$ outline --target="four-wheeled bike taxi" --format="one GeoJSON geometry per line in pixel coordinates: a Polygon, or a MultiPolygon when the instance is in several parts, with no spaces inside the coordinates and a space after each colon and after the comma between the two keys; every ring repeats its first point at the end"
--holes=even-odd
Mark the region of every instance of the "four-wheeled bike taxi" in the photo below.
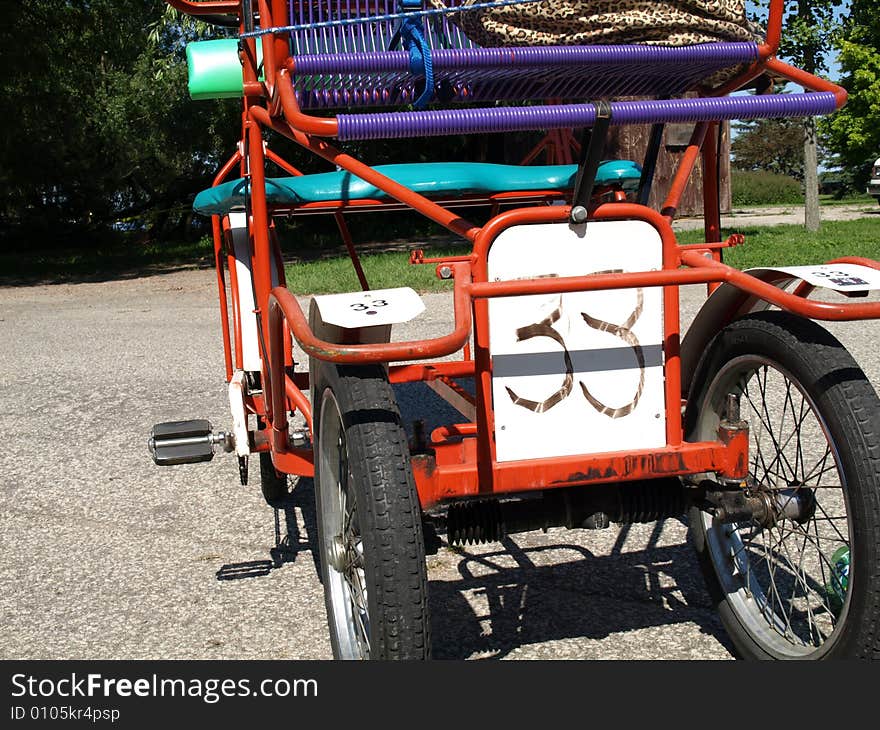
{"type": "Polygon", "coordinates": [[[426,658],[430,652],[425,546],[442,534],[450,544],[498,540],[511,533],[555,526],[593,529],[686,515],[709,589],[740,655],[765,658],[877,657],[880,645],[880,409],[873,387],[842,345],[816,322],[876,318],[880,303],[860,298],[880,286],[877,262],[852,257],[806,266],[738,270],[722,263],[724,251],[743,237],[721,237],[718,194],[719,126],[724,120],[825,115],[845,104],[846,91],[777,59],[784,2],[772,0],[760,37],[737,0],[635,3],[623,0],[167,0],[173,7],[229,29],[229,38],[193,43],[187,48],[192,98],[242,97],[241,142],[194,207],[212,218],[231,428],[217,433],[206,420],[155,425],[150,448],[159,465],[204,461],[223,448],[237,455],[245,479],[249,457],[259,458],[262,492],[270,504],[287,493],[287,476],[314,477],[320,561],[333,650],[338,658],[426,658]],[[431,266],[453,285],[454,321],[443,336],[417,340],[392,339],[393,327],[419,316],[425,305],[412,288],[370,290],[348,226],[354,213],[414,210],[471,244],[463,255],[433,258],[413,250],[411,264],[431,266]],[[318,213],[334,215],[362,290],[312,298],[307,314],[288,290],[273,218],[318,213]],[[518,166],[458,160],[369,166],[344,150],[354,141],[406,139],[414,150],[440,135],[498,134],[540,131],[544,139],[518,166]],[[408,437],[391,386],[419,381],[453,407],[457,417],[408,437]],[[661,206],[648,206],[665,124],[692,124],[692,134],[661,206]],[[671,227],[687,181],[700,161],[706,241],[680,246],[671,227]],[[639,162],[604,159],[611,127],[649,124],[647,151],[639,162]],[[271,149],[278,134],[328,163],[326,172],[305,174],[271,149]],[[684,337],[680,336],[679,286],[705,283],[709,296],[684,337]],[[466,219],[461,210],[491,211],[481,225],[466,219]],[[780,81],[792,81],[805,91],[773,94],[780,81]],[[294,362],[294,339],[309,363],[294,362]]]}

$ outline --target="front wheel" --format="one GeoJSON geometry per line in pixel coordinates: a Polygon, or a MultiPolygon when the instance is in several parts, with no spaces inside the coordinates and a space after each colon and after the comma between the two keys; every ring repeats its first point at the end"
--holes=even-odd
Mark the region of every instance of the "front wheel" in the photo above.
{"type": "Polygon", "coordinates": [[[333,654],[338,659],[427,659],[430,651],[426,569],[420,505],[415,488],[406,437],[384,369],[378,366],[335,366],[323,363],[314,369],[313,410],[315,414],[316,496],[321,567],[333,654]]]}
{"type": "Polygon", "coordinates": [[[748,491],[781,505],[796,501],[800,508],[778,516],[774,524],[747,522],[724,524],[696,508],[690,514],[691,535],[712,596],[736,650],[744,658],[875,658],[880,656],[880,424],[880,401],[867,379],[841,344],[819,325],[782,312],[764,312],[733,322],[716,336],[697,367],[689,396],[686,421],[689,440],[715,440],[729,393],[739,397],[742,416],[750,425],[748,491]]]}

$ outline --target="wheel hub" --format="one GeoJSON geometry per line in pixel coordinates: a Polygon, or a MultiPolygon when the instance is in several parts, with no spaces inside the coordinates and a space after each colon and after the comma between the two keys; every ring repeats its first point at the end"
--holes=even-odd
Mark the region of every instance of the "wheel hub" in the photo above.
{"type": "Polygon", "coordinates": [[[815,491],[805,487],[797,487],[780,490],[760,490],[756,496],[761,500],[763,507],[755,510],[755,520],[764,527],[770,527],[785,519],[790,519],[800,524],[804,524],[814,517],[816,508],[815,491]]]}
{"type": "Polygon", "coordinates": [[[705,503],[716,520],[721,523],[753,523],[764,528],[771,528],[787,518],[799,524],[805,524],[814,517],[816,509],[815,491],[807,487],[776,489],[753,483],[746,489],[713,483],[709,483],[705,496],[705,503]]]}
{"type": "Polygon", "coordinates": [[[337,572],[343,573],[346,562],[346,556],[347,552],[345,543],[343,539],[342,535],[337,535],[330,541],[329,552],[329,562],[331,567],[337,572]]]}

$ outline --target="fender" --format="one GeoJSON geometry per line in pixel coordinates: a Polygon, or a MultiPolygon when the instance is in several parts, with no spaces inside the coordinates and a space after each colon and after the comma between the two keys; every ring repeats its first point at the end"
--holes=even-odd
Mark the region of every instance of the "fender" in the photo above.
{"type": "MultiPolygon", "coordinates": [[[[717,332],[729,323],[750,313],[764,311],[771,306],[769,302],[746,292],[729,283],[723,283],[708,298],[697,314],[685,335],[680,345],[682,397],[687,398],[692,378],[700,358],[717,332]]],[[[844,287],[848,292],[864,292],[878,288],[876,271],[880,270],[880,263],[863,257],[845,257],[811,267],[787,267],[783,269],[763,268],[749,269],[746,273],[778,288],[784,290],[795,282],[800,282],[793,293],[807,299],[814,289],[819,287],[842,291],[810,277],[810,282],[798,274],[798,270],[806,270],[818,267],[841,264],[850,264],[874,271],[865,272],[870,283],[863,287],[844,287]]]]}

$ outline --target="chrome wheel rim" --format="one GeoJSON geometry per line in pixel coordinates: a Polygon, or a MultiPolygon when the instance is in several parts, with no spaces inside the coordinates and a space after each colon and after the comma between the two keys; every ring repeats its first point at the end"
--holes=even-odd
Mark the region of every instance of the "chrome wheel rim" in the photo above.
{"type": "Polygon", "coordinates": [[[329,389],[324,392],[321,405],[319,442],[320,446],[318,496],[321,508],[322,559],[326,565],[325,576],[330,625],[340,657],[344,659],[368,659],[370,655],[370,623],[364,565],[363,545],[347,450],[346,438],[339,406],[333,393],[329,389]]]}
{"type": "Polygon", "coordinates": [[[715,441],[728,392],[740,396],[741,417],[750,424],[750,489],[780,501],[807,496],[816,508],[800,522],[783,516],[770,527],[751,522],[721,524],[706,513],[701,513],[708,552],[726,600],[741,625],[766,653],[784,659],[824,653],[832,646],[846,618],[852,587],[835,557],[850,554],[851,530],[845,484],[839,455],[829,435],[828,427],[810,396],[786,370],[768,358],[745,356],[729,361],[715,376],[699,406],[697,439],[715,441]]]}

